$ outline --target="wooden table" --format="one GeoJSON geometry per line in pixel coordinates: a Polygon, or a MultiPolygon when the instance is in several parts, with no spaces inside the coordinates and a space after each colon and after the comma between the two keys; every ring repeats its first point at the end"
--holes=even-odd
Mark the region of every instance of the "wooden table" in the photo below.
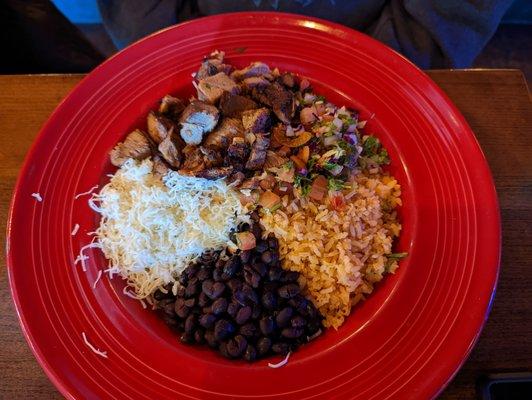
{"type": "MultiPolygon", "coordinates": [[[[532,370],[532,104],[525,80],[518,70],[468,70],[462,71],[430,71],[429,75],[443,88],[462,112],[476,134],[491,167],[499,195],[503,227],[503,248],[500,278],[493,309],[478,343],[467,361],[447,389],[441,394],[441,399],[471,399],[475,397],[475,383],[480,376],[488,371],[532,370]]],[[[4,239],[5,225],[12,189],[24,157],[42,124],[59,102],[83,76],[77,75],[46,75],[42,76],[0,76],[0,210],[2,243],[4,239]]],[[[61,397],[49,381],[35,360],[21,333],[9,292],[4,258],[0,272],[0,399],[52,399],[61,397]]]]}

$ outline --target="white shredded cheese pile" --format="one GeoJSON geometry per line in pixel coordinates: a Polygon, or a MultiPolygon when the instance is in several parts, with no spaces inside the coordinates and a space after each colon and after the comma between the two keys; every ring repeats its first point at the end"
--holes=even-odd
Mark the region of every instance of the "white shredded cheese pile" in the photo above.
{"type": "Polygon", "coordinates": [[[240,202],[237,193],[222,180],[208,180],[201,178],[183,176],[171,170],[162,180],[152,174],[152,163],[149,159],[139,162],[130,159],[111,177],[111,181],[89,199],[89,205],[102,216],[96,235],[104,254],[109,261],[110,273],[118,273],[127,280],[139,299],[145,298],[163,285],[175,282],[184,268],[192,261],[209,249],[220,249],[231,244],[229,237],[231,230],[235,229],[239,223],[249,221],[246,211],[240,202]]]}

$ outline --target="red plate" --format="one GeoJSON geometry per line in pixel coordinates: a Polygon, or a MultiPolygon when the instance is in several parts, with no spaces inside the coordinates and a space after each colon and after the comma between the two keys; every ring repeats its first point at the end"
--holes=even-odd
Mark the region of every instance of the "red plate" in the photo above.
{"type": "Polygon", "coordinates": [[[12,293],[27,340],[46,373],[67,398],[213,398],[217,397],[302,399],[307,398],[367,399],[430,398],[438,394],[464,361],[476,341],[488,312],[497,279],[500,248],[500,223],[495,190],[486,161],[469,127],[451,102],[430,79],[401,56],[364,35],[336,24],[295,15],[268,13],[238,13],[205,18],[167,29],[140,41],[100,66],[77,86],[46,123],[27,158],[15,191],[8,228],[8,264],[12,293]],[[111,172],[107,152],[132,128],[142,123],[148,110],[166,93],[191,94],[191,74],[204,56],[214,49],[224,50],[230,62],[241,67],[256,59],[309,78],[318,90],[336,103],[357,107],[365,118],[374,114],[367,128],[381,138],[392,158],[391,172],[399,179],[404,191],[401,215],[404,229],[397,248],[410,253],[396,275],[386,278],[366,302],[358,307],[338,331],[332,330],[295,353],[286,367],[270,370],[264,361],[252,365],[224,360],[210,351],[181,345],[158,317],[121,293],[124,283],[104,278],[93,291],[92,284],[106,262],[97,251],[91,252],[87,273],[73,264],[81,246],[86,244],[99,219],[87,206],[86,197],[75,200],[73,196],[107,180],[105,174],[111,172]],[[81,338],[82,331],[97,348],[108,351],[107,360],[91,352],[81,338]],[[76,222],[82,226],[76,237],[70,233],[76,222]],[[38,203],[30,194],[39,192],[44,200],[38,203]]]}

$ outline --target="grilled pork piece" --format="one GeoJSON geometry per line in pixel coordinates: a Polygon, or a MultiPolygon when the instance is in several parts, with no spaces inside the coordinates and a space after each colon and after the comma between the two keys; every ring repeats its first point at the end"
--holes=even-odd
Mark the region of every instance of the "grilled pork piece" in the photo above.
{"type": "Polygon", "coordinates": [[[251,170],[256,170],[261,169],[264,165],[266,159],[267,153],[268,148],[270,144],[270,137],[266,134],[256,134],[256,138],[252,146],[250,155],[248,160],[246,164],[245,163],[245,168],[251,170]]]}
{"type": "Polygon", "coordinates": [[[151,146],[149,140],[141,130],[135,130],[128,135],[123,142],[117,144],[110,153],[110,160],[113,165],[119,167],[129,158],[140,160],[147,158],[151,155],[151,146]]]}
{"type": "Polygon", "coordinates": [[[247,97],[239,95],[233,95],[228,92],[224,92],[221,96],[219,102],[219,107],[221,114],[225,117],[236,117],[240,118],[243,111],[254,109],[258,107],[257,103],[251,99],[247,97]]]}
{"type": "Polygon", "coordinates": [[[274,82],[261,90],[257,88],[252,91],[253,98],[265,105],[271,107],[276,116],[284,123],[286,124],[290,123],[295,111],[295,102],[293,93],[277,82],[274,82]]]}
{"type": "Polygon", "coordinates": [[[265,108],[261,108],[256,110],[250,110],[243,112],[242,117],[242,122],[245,130],[253,133],[264,132],[269,131],[271,123],[270,122],[270,113],[269,109],[265,108]]]}
{"type": "Polygon", "coordinates": [[[224,92],[227,92],[231,94],[237,94],[240,92],[240,88],[235,81],[230,78],[223,72],[220,72],[215,75],[207,77],[198,81],[197,88],[198,99],[209,103],[214,104],[218,101],[224,92]]]}
{"type": "Polygon", "coordinates": [[[207,135],[205,139],[203,145],[223,150],[227,149],[231,143],[234,137],[238,136],[243,137],[244,134],[242,122],[240,120],[231,118],[224,118],[221,122],[216,129],[207,135]]]}
{"type": "Polygon", "coordinates": [[[235,70],[231,75],[232,78],[238,81],[240,81],[247,78],[268,75],[271,73],[269,66],[261,62],[253,62],[247,67],[243,69],[239,70],[235,70]]]}
{"type": "Polygon", "coordinates": [[[161,101],[159,108],[159,113],[164,116],[174,121],[178,121],[180,116],[182,112],[185,108],[185,103],[181,99],[174,97],[170,95],[166,95],[161,101]]]}
{"type": "Polygon", "coordinates": [[[201,143],[204,134],[212,131],[218,122],[219,112],[217,108],[212,105],[199,101],[192,101],[184,110],[180,118],[181,128],[180,134],[186,144],[193,145],[197,145],[201,143]]]}

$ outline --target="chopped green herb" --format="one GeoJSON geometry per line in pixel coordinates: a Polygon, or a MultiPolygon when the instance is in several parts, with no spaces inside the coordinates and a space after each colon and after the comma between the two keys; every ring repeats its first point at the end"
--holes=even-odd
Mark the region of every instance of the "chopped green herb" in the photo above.
{"type": "Polygon", "coordinates": [[[312,179],[304,175],[298,174],[296,174],[294,178],[294,186],[300,189],[302,195],[305,196],[310,192],[310,190],[312,183],[312,179]]]}
{"type": "Polygon", "coordinates": [[[406,252],[403,252],[399,253],[392,253],[387,256],[389,260],[390,259],[397,260],[402,259],[408,256],[408,253],[406,252]]]}
{"type": "Polygon", "coordinates": [[[327,161],[322,166],[325,170],[329,171],[329,172],[337,168],[338,165],[334,163],[327,161]]]}
{"type": "Polygon", "coordinates": [[[312,155],[309,159],[307,163],[307,169],[308,171],[312,170],[312,169],[315,165],[317,161],[321,157],[318,155],[312,155]]]}
{"type": "Polygon", "coordinates": [[[376,137],[372,136],[365,136],[363,142],[363,147],[362,156],[366,157],[370,160],[379,165],[385,164],[389,164],[390,160],[387,151],[382,146],[380,142],[376,137]]]}
{"type": "Polygon", "coordinates": [[[278,209],[280,209],[282,205],[280,204],[281,203],[277,204],[269,209],[271,213],[275,213],[278,209]]]}
{"type": "Polygon", "coordinates": [[[409,254],[405,252],[402,253],[393,253],[387,256],[387,261],[385,265],[385,268],[386,272],[390,272],[390,269],[393,264],[399,260],[404,258],[409,254]]]}
{"type": "Polygon", "coordinates": [[[294,166],[293,160],[292,162],[291,160],[281,165],[281,168],[286,171],[287,171],[291,170],[294,166]]]}
{"type": "Polygon", "coordinates": [[[334,191],[340,191],[342,190],[351,188],[351,186],[342,180],[333,178],[328,178],[328,189],[334,191]]]}
{"type": "Polygon", "coordinates": [[[244,53],[247,49],[247,47],[237,47],[233,50],[236,50],[234,51],[241,54],[244,53]]]}
{"type": "Polygon", "coordinates": [[[317,95],[315,99],[315,101],[321,101],[326,102],[326,97],[322,95],[317,95]]]}

